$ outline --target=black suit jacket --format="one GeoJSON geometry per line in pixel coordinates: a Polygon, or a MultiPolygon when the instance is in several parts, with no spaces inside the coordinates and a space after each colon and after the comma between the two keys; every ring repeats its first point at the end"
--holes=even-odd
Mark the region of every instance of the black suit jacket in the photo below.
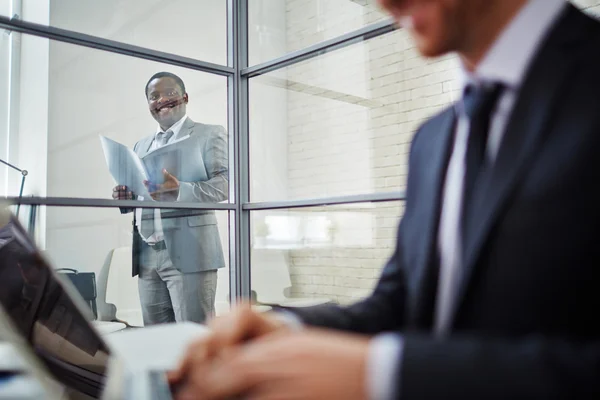
{"type": "Polygon", "coordinates": [[[399,228],[395,253],[387,265],[372,296],[350,307],[329,306],[298,311],[298,315],[310,324],[369,334],[391,331],[401,332],[404,337],[404,349],[398,376],[399,388],[396,394],[403,400],[437,398],[470,399],[600,398],[600,218],[600,24],[569,5],[538,50],[527,73],[494,165],[483,172],[484,177],[474,190],[472,205],[468,211],[468,234],[464,239],[464,271],[449,337],[443,341],[432,336],[437,258],[436,245],[442,188],[452,141],[454,115],[451,108],[430,119],[418,130],[411,147],[405,214],[399,228]]]}

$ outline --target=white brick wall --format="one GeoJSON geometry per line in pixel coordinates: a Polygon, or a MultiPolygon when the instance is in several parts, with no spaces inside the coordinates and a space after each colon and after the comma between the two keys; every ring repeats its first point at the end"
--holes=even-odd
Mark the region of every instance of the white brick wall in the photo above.
{"type": "MultiPolygon", "coordinates": [[[[406,31],[397,31],[291,67],[287,69],[288,89],[287,107],[288,121],[288,195],[293,198],[303,198],[399,190],[404,188],[407,171],[406,165],[409,146],[416,128],[431,115],[450,103],[458,96],[455,78],[458,64],[453,55],[427,61],[420,57],[406,31]]],[[[387,204],[372,210],[376,226],[356,226],[357,230],[367,230],[371,241],[360,247],[333,247],[326,249],[308,249],[289,251],[292,294],[304,296],[327,296],[343,303],[368,295],[377,281],[381,269],[395,246],[396,227],[403,207],[387,204]]],[[[381,18],[372,0],[361,15],[353,15],[347,20],[326,0],[287,0],[287,50],[291,51],[332,36],[332,32],[341,33],[381,18]]],[[[574,3],[590,12],[600,12],[600,0],[579,0],[574,3]]]]}

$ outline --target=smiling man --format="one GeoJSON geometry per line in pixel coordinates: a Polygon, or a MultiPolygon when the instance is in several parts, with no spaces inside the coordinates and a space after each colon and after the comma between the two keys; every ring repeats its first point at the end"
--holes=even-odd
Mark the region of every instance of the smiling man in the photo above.
{"type": "MultiPolygon", "coordinates": [[[[137,209],[135,213],[133,276],[138,275],[139,292],[145,325],[174,322],[191,321],[201,323],[214,313],[215,294],[217,281],[217,269],[224,267],[225,263],[214,211],[187,212],[163,210],[137,209]]],[[[193,122],[186,114],[189,98],[183,81],[176,75],[166,72],[159,72],[151,77],[144,88],[150,113],[158,124],[157,132],[141,140],[134,146],[134,150],[141,158],[152,151],[176,142],[185,141],[183,145],[192,149],[197,160],[178,160],[179,164],[202,165],[190,175],[197,177],[192,181],[183,181],[166,169],[162,169],[163,179],[159,182],[144,181],[153,200],[160,201],[203,202],[215,203],[228,199],[228,166],[226,132],[223,127],[193,122]]],[[[113,189],[113,199],[142,199],[125,186],[118,186],[113,189]]]]}
{"type": "Polygon", "coordinates": [[[453,52],[462,60],[463,97],[424,123],[416,132],[411,146],[404,216],[398,230],[396,248],[371,296],[355,304],[291,310],[286,314],[257,314],[246,307],[212,323],[212,334],[192,346],[180,368],[170,376],[182,399],[226,399],[236,395],[253,399],[369,399],[373,400],[468,399],[600,399],[600,329],[597,322],[600,305],[600,249],[598,245],[600,161],[600,24],[562,0],[379,0],[382,5],[411,33],[421,54],[431,57],[453,52]]]}

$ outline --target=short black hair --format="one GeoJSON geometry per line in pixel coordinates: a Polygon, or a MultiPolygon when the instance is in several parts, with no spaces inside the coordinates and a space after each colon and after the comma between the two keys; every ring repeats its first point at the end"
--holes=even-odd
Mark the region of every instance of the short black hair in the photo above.
{"type": "Polygon", "coordinates": [[[156,73],[150,78],[146,84],[145,89],[145,95],[147,99],[147,90],[149,86],[149,85],[153,80],[161,78],[172,78],[181,89],[183,94],[185,94],[186,90],[185,85],[182,79],[178,76],[172,73],[168,72],[159,72],[157,73],[156,73]]]}

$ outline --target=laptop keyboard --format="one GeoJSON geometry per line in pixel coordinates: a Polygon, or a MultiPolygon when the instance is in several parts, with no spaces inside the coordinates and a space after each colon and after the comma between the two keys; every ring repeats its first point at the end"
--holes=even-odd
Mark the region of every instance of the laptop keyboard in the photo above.
{"type": "Polygon", "coordinates": [[[149,387],[149,397],[146,399],[153,400],[170,400],[173,398],[169,384],[167,380],[166,373],[165,371],[149,371],[147,376],[149,387]]]}

